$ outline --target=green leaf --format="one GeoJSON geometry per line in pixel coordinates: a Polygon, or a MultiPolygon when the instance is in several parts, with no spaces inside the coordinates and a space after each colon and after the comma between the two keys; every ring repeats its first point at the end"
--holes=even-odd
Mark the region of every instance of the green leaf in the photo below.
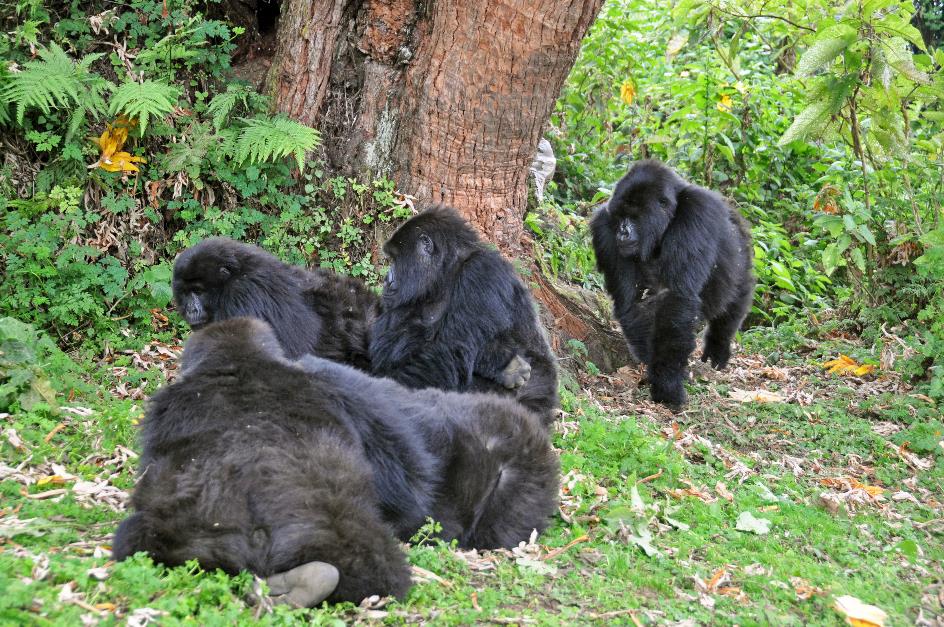
{"type": "Polygon", "coordinates": [[[835,24],[818,33],[816,41],[805,52],[796,67],[796,75],[801,76],[810,76],[816,71],[826,66],[856,41],[857,30],[845,24],[835,24]]]}
{"type": "Polygon", "coordinates": [[[862,240],[868,243],[873,246],[877,245],[876,244],[876,240],[873,234],[867,225],[863,223],[856,224],[855,232],[859,235],[862,240]]]}
{"type": "Polygon", "coordinates": [[[913,56],[908,42],[904,39],[900,37],[893,37],[882,42],[884,54],[888,64],[907,78],[915,82],[925,84],[930,83],[930,78],[928,74],[920,70],[915,66],[913,56]]]}
{"type": "Polygon", "coordinates": [[[866,264],[864,256],[861,248],[856,247],[852,249],[851,254],[852,259],[854,263],[859,270],[864,273],[866,270],[866,264]]]}
{"type": "Polygon", "coordinates": [[[242,120],[246,126],[241,129],[235,141],[234,154],[237,161],[250,164],[256,164],[275,161],[288,156],[294,156],[300,170],[304,168],[304,159],[305,153],[317,147],[320,142],[320,135],[316,130],[283,116],[273,117],[259,117],[242,120]]]}
{"type": "Polygon", "coordinates": [[[804,139],[820,130],[834,112],[835,108],[834,103],[829,99],[812,102],[800,113],[778,142],[781,147],[797,140],[804,139]]]}

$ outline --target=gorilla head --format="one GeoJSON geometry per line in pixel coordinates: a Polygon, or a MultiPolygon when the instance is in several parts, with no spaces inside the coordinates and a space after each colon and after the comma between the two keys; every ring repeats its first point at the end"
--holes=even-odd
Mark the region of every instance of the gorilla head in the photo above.
{"type": "Polygon", "coordinates": [[[222,301],[231,278],[239,273],[248,256],[242,245],[223,238],[210,238],[184,251],[177,259],[174,266],[173,285],[174,300],[181,314],[193,329],[198,329],[210,322],[217,320],[218,314],[223,307],[222,301]]]}
{"type": "Polygon", "coordinates": [[[203,241],[180,254],[174,266],[173,293],[178,309],[192,328],[199,329],[210,323],[244,316],[264,320],[270,324],[288,357],[295,358],[310,353],[369,370],[368,346],[370,325],[376,315],[380,299],[359,280],[322,269],[309,270],[286,264],[259,247],[218,237],[203,241]]]}
{"type": "Polygon", "coordinates": [[[687,185],[674,171],[655,161],[643,161],[632,168],[628,174],[619,181],[608,204],[608,209],[615,227],[615,240],[618,254],[624,257],[634,257],[644,261],[651,258],[674,216],[678,203],[678,195],[687,185]]]}
{"type": "Polygon", "coordinates": [[[475,232],[455,211],[438,205],[413,218],[398,229],[384,246],[383,250],[390,260],[390,267],[384,282],[383,303],[393,306],[404,305],[425,299],[445,287],[443,279],[465,259],[483,246],[475,232]]]}
{"type": "Polygon", "coordinates": [[[185,377],[198,371],[205,371],[209,367],[234,369],[230,355],[241,355],[262,361],[275,361],[287,365],[292,364],[286,357],[279,341],[270,325],[260,320],[251,318],[238,318],[230,322],[208,325],[198,333],[192,334],[186,342],[184,351],[179,362],[179,377],[185,377]]]}

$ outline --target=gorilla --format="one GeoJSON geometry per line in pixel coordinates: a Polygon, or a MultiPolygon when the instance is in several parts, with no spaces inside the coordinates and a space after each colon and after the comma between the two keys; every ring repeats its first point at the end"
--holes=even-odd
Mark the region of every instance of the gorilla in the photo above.
{"type": "Polygon", "coordinates": [[[251,316],[267,321],[273,328],[288,356],[294,358],[310,352],[368,370],[369,329],[379,304],[379,298],[358,280],[321,269],[309,271],[286,264],[258,247],[215,236],[182,252],[175,262],[173,277],[173,295],[178,309],[190,326],[196,330],[209,323],[240,316],[251,316]]]}
{"type": "Polygon", "coordinates": [[[609,202],[594,213],[590,225],[597,264],[614,304],[614,312],[635,358],[646,365],[653,400],[677,409],[688,400],[682,383],[687,375],[687,361],[695,346],[696,322],[707,319],[708,327],[702,359],[722,370],[731,356],[730,343],[751,308],[755,282],[752,270],[753,256],[749,223],[718,194],[685,181],[671,169],[658,161],[649,160],[636,163],[617,185],[609,202]]]}
{"type": "Polygon", "coordinates": [[[351,367],[314,356],[303,356],[298,365],[310,373],[315,386],[336,391],[342,401],[336,409],[358,433],[375,472],[374,481],[386,519],[394,525],[403,540],[414,534],[427,515],[441,523],[443,539],[456,540],[461,548],[510,548],[527,539],[533,530],[543,531],[556,510],[559,487],[559,463],[542,422],[513,400],[492,394],[447,392],[434,388],[412,390],[390,379],[372,377],[351,367]],[[424,451],[410,445],[417,439],[424,443],[424,451]]]}
{"type": "Polygon", "coordinates": [[[383,247],[391,262],[381,297],[381,311],[372,326],[369,351],[373,373],[392,378],[411,388],[435,387],[455,391],[484,391],[514,395],[518,402],[535,412],[548,426],[555,418],[558,401],[556,360],[537,319],[534,301],[508,261],[481,241],[474,230],[451,207],[435,206],[405,222],[383,247]]]}
{"type": "Polygon", "coordinates": [[[340,403],[333,390],[311,385],[307,374],[287,360],[275,334],[266,323],[248,317],[209,325],[193,334],[185,346],[179,378],[151,398],[142,428],[139,478],[131,500],[135,513],[119,525],[113,543],[114,558],[119,561],[141,550],[170,567],[196,558],[204,569],[219,568],[231,574],[246,569],[269,579],[270,590],[280,599],[301,606],[313,606],[324,600],[358,602],[373,594],[403,597],[410,586],[410,569],[392,528],[383,519],[372,471],[359,441],[342,419],[328,409],[340,403]]]}
{"type": "Polygon", "coordinates": [[[309,355],[297,362],[289,361],[269,325],[255,318],[237,318],[207,325],[194,333],[185,346],[179,378],[151,398],[141,434],[140,476],[131,501],[136,512],[119,526],[112,549],[117,560],[142,550],[169,566],[197,558],[203,567],[235,572],[246,569],[268,578],[270,589],[295,604],[312,606],[323,600],[356,602],[372,594],[403,596],[409,585],[409,572],[395,538],[409,539],[429,516],[442,523],[442,536],[466,548],[514,547],[535,529],[543,531],[557,507],[559,464],[540,420],[512,400],[484,394],[458,394],[433,389],[413,391],[390,380],[374,378],[350,366],[309,355]]]}

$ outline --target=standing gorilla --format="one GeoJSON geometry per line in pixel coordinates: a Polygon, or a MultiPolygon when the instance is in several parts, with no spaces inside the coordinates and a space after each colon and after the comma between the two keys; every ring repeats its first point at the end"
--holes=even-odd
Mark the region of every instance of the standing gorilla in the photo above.
{"type": "Polygon", "coordinates": [[[287,354],[293,359],[310,352],[368,370],[369,327],[375,317],[379,299],[358,280],[321,269],[310,271],[283,263],[259,247],[217,237],[208,239],[184,251],[175,262],[173,280],[174,299],[180,312],[192,328],[197,329],[208,323],[240,316],[254,317],[267,321],[273,328],[287,354]]]}
{"type": "Polygon", "coordinates": [[[517,401],[537,413],[547,425],[554,421],[558,401],[556,361],[537,319],[534,302],[509,262],[479,239],[475,231],[454,210],[437,205],[404,223],[383,247],[391,262],[382,293],[381,312],[371,330],[370,356],[373,372],[392,378],[412,388],[434,387],[460,391],[474,390],[506,393],[513,388],[517,401]]]}
{"type": "Polygon", "coordinates": [[[687,361],[695,346],[695,325],[700,316],[709,321],[702,358],[721,370],[730,358],[730,343],[750,309],[755,282],[752,272],[752,249],[749,224],[720,195],[684,181],[668,167],[654,160],[636,163],[618,183],[608,204],[593,215],[590,225],[598,265],[614,303],[614,312],[635,357],[647,366],[653,400],[678,409],[687,401],[683,383],[687,370],[687,361]]]}
{"type": "Polygon", "coordinates": [[[404,596],[410,585],[410,570],[391,528],[383,520],[378,497],[372,487],[372,470],[355,433],[330,409],[340,402],[332,390],[310,385],[308,375],[287,361],[272,330],[260,320],[242,318],[212,325],[194,333],[185,345],[180,378],[152,396],[141,433],[140,475],[131,501],[136,512],[118,527],[112,548],[117,561],[142,550],[171,567],[196,558],[205,569],[219,568],[232,574],[245,569],[269,579],[271,591],[296,604],[311,606],[324,600],[355,602],[373,594],[404,596]]]}

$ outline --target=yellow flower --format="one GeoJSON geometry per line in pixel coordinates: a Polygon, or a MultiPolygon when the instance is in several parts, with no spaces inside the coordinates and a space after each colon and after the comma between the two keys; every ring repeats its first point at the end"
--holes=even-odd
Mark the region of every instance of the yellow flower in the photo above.
{"type": "Polygon", "coordinates": [[[719,111],[726,112],[730,112],[733,106],[733,102],[730,96],[725,94],[726,95],[722,95],[719,101],[716,106],[719,111]]]}
{"type": "Polygon", "coordinates": [[[632,104],[636,95],[636,88],[631,79],[627,79],[622,85],[620,89],[620,96],[623,102],[624,102],[628,105],[632,104]]]}

